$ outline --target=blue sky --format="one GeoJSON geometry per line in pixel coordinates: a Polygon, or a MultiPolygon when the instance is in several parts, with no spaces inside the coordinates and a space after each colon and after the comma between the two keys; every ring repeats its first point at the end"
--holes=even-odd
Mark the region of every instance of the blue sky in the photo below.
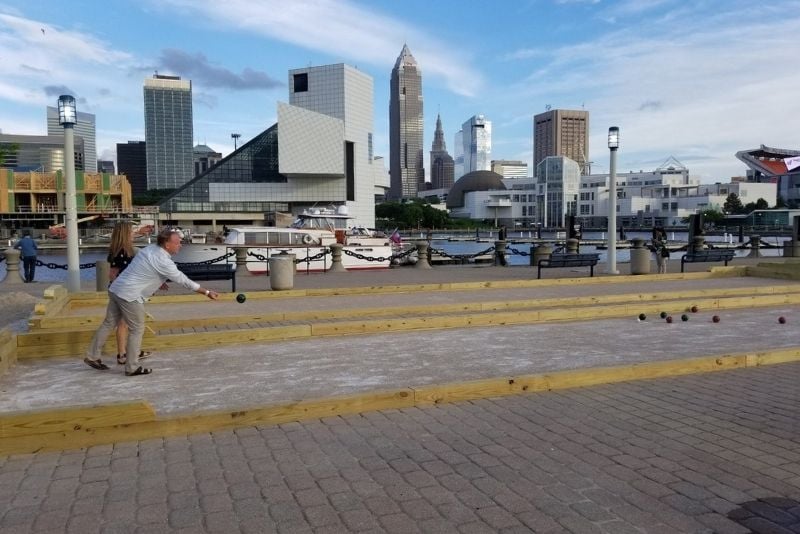
{"type": "Polygon", "coordinates": [[[3,133],[46,134],[46,105],[55,105],[58,95],[66,91],[78,97],[79,110],[96,114],[98,151],[104,159],[114,159],[115,143],[144,138],[142,83],[151,73],[178,74],[193,81],[195,140],[226,154],[233,150],[232,131],[248,140],[276,122],[276,101],[287,101],[287,72],[291,68],[345,62],[374,77],[375,153],[388,159],[389,74],[405,41],[423,70],[426,165],[437,113],[441,113],[448,149],[452,152],[453,136],[468,117],[483,113],[493,124],[493,159],[532,159],[532,117],[549,106],[590,111],[590,158],[594,172],[608,172],[607,128],[615,124],[621,129],[618,171],[651,170],[673,155],[705,182],[724,181],[746,169],[734,156],[736,151],[764,145],[800,149],[799,117],[800,0],[758,2],[734,0],[528,0],[487,2],[475,0],[334,1],[274,0],[97,0],[0,2],[0,127],[3,133]]]}

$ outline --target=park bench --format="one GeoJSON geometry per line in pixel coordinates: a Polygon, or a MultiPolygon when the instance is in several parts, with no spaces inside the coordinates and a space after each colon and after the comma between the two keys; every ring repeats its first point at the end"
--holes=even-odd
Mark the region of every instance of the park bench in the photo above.
{"type": "Polygon", "coordinates": [[[598,262],[599,258],[599,254],[553,254],[548,258],[543,258],[538,261],[538,278],[541,279],[541,272],[542,268],[573,267],[590,266],[590,276],[593,276],[593,271],[594,267],[598,262]]]}
{"type": "Polygon", "coordinates": [[[236,292],[236,273],[234,264],[207,264],[185,263],[177,263],[178,269],[182,272],[189,278],[196,281],[223,280],[231,280],[232,284],[232,292],[236,292]]]}
{"type": "Polygon", "coordinates": [[[731,249],[705,249],[692,251],[681,257],[681,272],[684,272],[685,263],[706,262],[715,262],[724,261],[724,265],[727,266],[728,262],[735,256],[735,251],[731,249]]]}

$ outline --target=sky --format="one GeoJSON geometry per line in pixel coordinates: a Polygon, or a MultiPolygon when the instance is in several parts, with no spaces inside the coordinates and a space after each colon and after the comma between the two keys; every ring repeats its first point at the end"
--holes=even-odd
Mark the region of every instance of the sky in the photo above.
{"type": "Polygon", "coordinates": [[[423,71],[424,145],[426,167],[438,112],[441,116],[448,150],[452,155],[454,134],[469,117],[482,113],[492,124],[492,159],[532,161],[532,117],[549,107],[590,111],[589,159],[594,173],[608,172],[607,128],[620,127],[617,172],[653,170],[672,155],[703,182],[717,182],[745,174],[746,167],[734,157],[736,152],[761,146],[800,149],[800,97],[800,0],[776,0],[757,4],[749,0],[500,0],[493,2],[477,0],[134,0],[0,1],[0,130],[7,134],[46,135],[46,106],[55,106],[60,93],[74,95],[80,111],[96,114],[98,156],[115,160],[116,143],[144,139],[143,80],[156,72],[192,79],[195,140],[226,155],[233,150],[232,132],[241,134],[240,145],[275,123],[277,102],[289,102],[287,83],[289,69],[338,63],[350,64],[374,78],[374,153],[389,159],[389,83],[391,70],[405,42],[423,71]]]}

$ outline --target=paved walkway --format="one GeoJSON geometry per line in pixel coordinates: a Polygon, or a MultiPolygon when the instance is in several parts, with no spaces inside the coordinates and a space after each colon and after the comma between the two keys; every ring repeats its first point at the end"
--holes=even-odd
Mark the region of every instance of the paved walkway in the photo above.
{"type": "MultiPolygon", "coordinates": [[[[85,450],[0,457],[0,534],[23,532],[460,532],[693,533],[800,532],[800,363],[765,367],[401,410],[391,410],[298,423],[95,447],[85,450]]],[[[433,383],[587,365],[610,365],[627,356],[647,361],[709,353],[709,347],[729,353],[795,344],[800,308],[788,306],[724,312],[722,323],[712,324],[705,309],[685,323],[667,324],[653,317],[642,323],[632,318],[573,323],[336,338],[186,351],[160,351],[153,356],[154,375],[127,379],[119,369],[99,374],[74,359],[21,363],[0,381],[0,411],[41,406],[149,398],[161,413],[220,406],[249,405],[367,390],[386,384],[433,383]],[[778,325],[777,314],[790,317],[787,325],[778,325]]],[[[468,267],[296,276],[295,288],[365,286],[532,278],[530,268],[468,267]]],[[[268,287],[267,277],[244,277],[241,282],[244,292],[268,287]]],[[[629,293],[635,284],[610,284],[612,292],[629,293]]],[[[568,270],[553,270],[553,277],[576,275],[568,270]]],[[[788,282],[747,279],[752,285],[788,282]]],[[[675,282],[663,281],[647,286],[650,291],[675,282]]],[[[203,303],[202,310],[222,303],[203,303]]],[[[208,286],[226,288],[225,281],[208,286]]]]}
{"type": "Polygon", "coordinates": [[[75,451],[0,458],[0,533],[51,532],[221,533],[448,532],[698,533],[799,532],[800,514],[800,363],[444,405],[423,409],[393,410],[268,427],[119,444],[75,451]]]}

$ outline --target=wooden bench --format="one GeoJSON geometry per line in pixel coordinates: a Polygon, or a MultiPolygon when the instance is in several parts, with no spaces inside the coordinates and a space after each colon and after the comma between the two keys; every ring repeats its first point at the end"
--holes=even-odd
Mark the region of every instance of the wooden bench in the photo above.
{"type": "Polygon", "coordinates": [[[232,292],[236,292],[236,273],[234,264],[204,264],[182,263],[177,263],[178,269],[182,272],[189,278],[196,281],[223,280],[231,280],[232,284],[232,292]]]}
{"type": "Polygon", "coordinates": [[[685,263],[706,262],[713,262],[724,261],[724,265],[727,266],[728,262],[735,256],[735,251],[731,249],[705,249],[691,252],[681,257],[681,272],[684,272],[685,263]]]}
{"type": "Polygon", "coordinates": [[[538,278],[541,279],[541,272],[542,268],[571,267],[586,266],[590,266],[590,276],[593,276],[593,271],[594,267],[598,262],[599,258],[599,254],[553,254],[548,258],[543,258],[538,261],[538,278]]]}

